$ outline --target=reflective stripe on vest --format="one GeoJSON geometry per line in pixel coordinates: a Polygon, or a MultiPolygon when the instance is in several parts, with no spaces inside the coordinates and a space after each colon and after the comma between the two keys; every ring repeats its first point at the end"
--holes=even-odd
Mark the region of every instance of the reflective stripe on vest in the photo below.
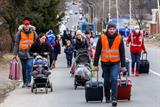
{"type": "Polygon", "coordinates": [[[20,35],[20,39],[19,48],[23,50],[26,49],[27,49],[33,44],[34,40],[34,32],[31,32],[28,36],[25,32],[21,32],[20,35]]]}
{"type": "Polygon", "coordinates": [[[109,48],[108,37],[104,34],[102,34],[101,37],[102,48],[101,53],[101,61],[104,62],[116,62],[120,61],[120,58],[119,47],[122,37],[120,35],[116,36],[114,41],[110,49],[110,46],[109,48]]]}
{"type": "Polygon", "coordinates": [[[133,33],[131,33],[131,46],[136,46],[141,47],[142,45],[142,41],[143,37],[141,33],[139,37],[138,37],[140,40],[140,44],[136,44],[134,43],[134,39],[138,38],[134,36],[133,37],[133,33]]]}

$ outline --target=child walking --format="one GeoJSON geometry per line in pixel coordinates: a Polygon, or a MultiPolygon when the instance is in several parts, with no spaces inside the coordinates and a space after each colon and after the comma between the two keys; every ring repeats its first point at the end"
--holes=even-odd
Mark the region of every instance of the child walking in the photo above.
{"type": "Polygon", "coordinates": [[[72,63],[73,52],[73,48],[71,44],[71,41],[69,39],[66,43],[66,48],[65,46],[64,52],[66,55],[67,62],[67,66],[68,68],[71,67],[72,63]]]}

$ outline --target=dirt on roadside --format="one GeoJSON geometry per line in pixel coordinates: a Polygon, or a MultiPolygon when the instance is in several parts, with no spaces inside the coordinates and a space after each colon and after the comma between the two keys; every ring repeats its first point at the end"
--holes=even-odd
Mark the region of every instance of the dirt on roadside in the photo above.
{"type": "Polygon", "coordinates": [[[0,57],[0,103],[2,103],[7,96],[7,94],[15,89],[19,84],[19,83],[20,82],[11,80],[8,78],[9,74],[9,64],[13,57],[11,54],[6,54],[0,57]]]}
{"type": "Polygon", "coordinates": [[[145,43],[151,45],[157,46],[160,47],[160,33],[157,34],[151,35],[149,35],[149,36],[145,38],[145,43]]]}

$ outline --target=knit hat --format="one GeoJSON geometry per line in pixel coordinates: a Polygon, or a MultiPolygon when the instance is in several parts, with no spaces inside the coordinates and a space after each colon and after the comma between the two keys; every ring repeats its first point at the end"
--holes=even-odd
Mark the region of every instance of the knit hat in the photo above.
{"type": "Polygon", "coordinates": [[[77,30],[76,35],[83,35],[81,31],[79,30],[77,30]]]}
{"type": "Polygon", "coordinates": [[[109,23],[107,29],[111,28],[115,28],[116,30],[116,24],[112,23],[109,23]]]}
{"type": "Polygon", "coordinates": [[[135,26],[134,27],[134,31],[136,29],[140,29],[138,25],[137,25],[135,26]]]}

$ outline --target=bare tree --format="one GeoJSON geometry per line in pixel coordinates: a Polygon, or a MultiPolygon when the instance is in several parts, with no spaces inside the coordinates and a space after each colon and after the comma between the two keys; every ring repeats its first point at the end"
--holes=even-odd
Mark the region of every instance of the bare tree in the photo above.
{"type": "Polygon", "coordinates": [[[136,20],[138,25],[139,25],[140,29],[142,28],[142,22],[144,19],[144,6],[145,8],[144,0],[133,0],[132,5],[133,3],[132,9],[132,13],[134,14],[132,14],[134,19],[136,20]]]}
{"type": "Polygon", "coordinates": [[[1,0],[0,4],[1,2],[1,10],[0,14],[1,12],[1,17],[5,20],[9,27],[9,32],[11,39],[12,43],[11,41],[11,51],[13,47],[12,47],[15,41],[14,38],[15,31],[16,25],[16,4],[15,6],[16,0],[1,0]]]}

